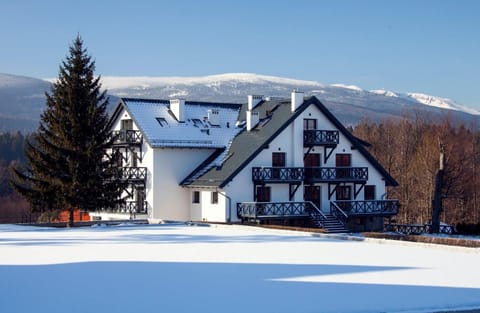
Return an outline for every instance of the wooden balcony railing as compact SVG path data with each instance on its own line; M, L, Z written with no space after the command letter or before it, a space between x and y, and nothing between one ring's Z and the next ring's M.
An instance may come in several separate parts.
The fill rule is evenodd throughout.
M238 218L243 219L251 219L255 220L265 218L299 217L308 217L309 213L311 202L307 201L308 202L247 202L237 203L237 214Z
M385 231L392 232L396 232L406 234L416 234L414 235L422 234L431 233L431 224L385 224L384 227ZM450 225L441 224L440 227L439 232L445 234L455 234L455 228Z
M120 167L116 170L118 170L118 174L116 177L122 180L127 181L135 181L146 180L147 174L147 168L145 167Z
M116 212L120 213L139 214L146 214L147 212L147 202L145 201L140 201L142 202L136 201L126 201L125 203L117 205L116 210Z
M305 176L304 173L304 168L266 167L252 167L252 180L255 182L285 183L292 182L302 182Z
M141 144L143 141L143 136L141 132L142 131L132 130L119 130L117 131L112 131L112 136L114 139L114 144L120 145L127 144Z
M341 182L366 182L368 179L368 167L310 167L305 169L305 181L312 182L332 182L336 181Z
M336 201L332 201L331 206L331 210L333 205L339 208L349 216L364 216L368 215L373 216L392 216L397 214L401 203L397 200L353 200L355 201L347 200L338 200Z
M318 182L366 182L368 179L368 167L308 167L304 168L298 167L252 167L252 179L254 182L265 183L298 183L304 181L311 183Z
M335 130L304 130L304 147L317 146L334 146L338 145L339 141L339 131Z

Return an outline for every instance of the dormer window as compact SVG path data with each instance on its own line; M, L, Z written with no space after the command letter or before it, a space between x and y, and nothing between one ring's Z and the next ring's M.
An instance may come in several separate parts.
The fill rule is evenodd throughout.
M161 117L157 117L156 119L160 125L161 127L165 127L169 125L168 124L165 118Z
M193 120L192 118L192 122L193 122L195 127L199 127L197 128L203 127L203 123L202 122L200 119L194 118Z

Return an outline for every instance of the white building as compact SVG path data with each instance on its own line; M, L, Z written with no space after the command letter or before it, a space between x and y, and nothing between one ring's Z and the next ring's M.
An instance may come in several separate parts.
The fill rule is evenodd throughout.
M251 221L265 223L311 224L334 231L382 229L384 217L390 217L398 213L398 200L387 200L386 186L398 184L364 147L366 143L354 137L326 108L316 97L303 98L303 93L293 91L291 99L266 98L261 96L249 96L247 104L236 104L193 102L182 100L161 100L121 99L111 119L112 128L118 139L111 155L117 156L125 180L130 183L124 195L127 203L114 212L100 211L91 215L104 219L131 218L146 218L153 222L165 220L228 222Z

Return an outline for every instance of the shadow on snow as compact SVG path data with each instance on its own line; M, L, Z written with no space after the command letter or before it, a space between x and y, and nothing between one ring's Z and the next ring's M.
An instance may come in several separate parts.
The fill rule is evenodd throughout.
M276 312L368 312L434 309L480 305L480 289L390 285L276 281L285 278L380 271L392 271L410 268L403 267L287 264L202 263L141 262L87 262L81 263L24 266L12 265L0 266L0 312L19 312L101 312L133 312Z

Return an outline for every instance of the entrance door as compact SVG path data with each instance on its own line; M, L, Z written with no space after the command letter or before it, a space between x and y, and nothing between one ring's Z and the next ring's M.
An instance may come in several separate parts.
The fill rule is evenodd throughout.
M320 186L304 186L304 200L306 201L310 201L315 204L317 208L321 209L321 190Z

